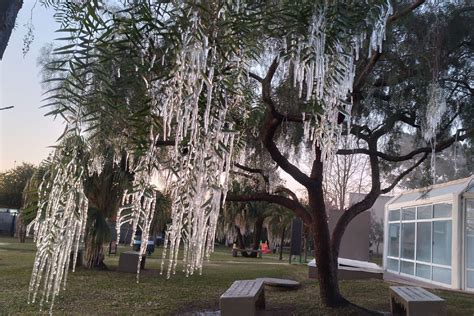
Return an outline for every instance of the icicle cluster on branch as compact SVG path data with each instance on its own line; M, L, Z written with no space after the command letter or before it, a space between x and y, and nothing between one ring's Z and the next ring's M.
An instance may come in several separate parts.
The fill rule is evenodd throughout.
M431 161L431 168L430 170L433 183L434 185L436 182L436 134L440 125L442 121L442 117L447 110L446 99L446 94L443 88L439 84L438 82L434 82L428 86L427 95L428 93L428 102L425 116L426 120L422 125L422 132L424 140L430 144L432 148Z
M87 219L88 201L84 192L84 169L79 159L78 148L75 147L71 150L59 147L54 155L50 170L45 175L39 189L38 211L36 216L27 229L27 233L33 228L37 250L29 288L28 303L36 303L38 291L41 293L40 310L44 304L49 304L51 313L55 298L61 289L61 285L65 288L71 258L73 258L72 266L74 272L79 245L83 238Z
M173 138L176 144L171 151L169 162L164 166L173 172L167 184L167 191L171 192L172 204L171 214L172 222L167 228L163 255L162 272L168 259L167 277L176 271L180 244L184 244L183 269L188 276L197 270L201 271L204 257L209 256L213 249L218 216L221 204L225 199L234 143L235 134L227 117L228 109L240 101L237 95L220 95L220 99L215 98L222 78L215 78L215 66L218 62L216 53L217 43L210 43L209 37L200 30L201 23L199 10L192 6L188 10L190 25L180 33L180 46L173 57L176 67L168 80L158 80L147 86L149 95L153 100L152 112L162 119L163 131L155 133L151 138L146 156L149 161L146 168L138 168L141 180L137 184L134 193L127 193L117 218L117 233L124 222L132 222L134 233L138 225L142 225L142 242L141 255L145 254L149 225L152 217L151 210L145 210L134 201L143 197L143 185L151 181L152 175L156 170L153 166L163 165L159 162L155 144L157 140ZM200 109L202 95L205 101L204 112ZM218 16L224 18L226 14L222 13Z
M343 113L348 117L346 121L349 125L352 102L348 97L352 91L355 75L355 62L359 57L359 52L367 35L365 29L354 35L348 40L333 40L330 45L325 38L329 22L327 17L328 11L326 6L322 5L314 13L308 32L309 36L305 38L295 38L289 41L285 50L290 51L290 57L285 68L292 69L293 85L298 88L300 97L305 93L307 101L313 100L320 109L314 111L309 115L303 115L304 127L304 141L310 141L321 148L323 161L330 161L338 147L342 126L338 122L339 113ZM371 24L372 31L370 35L369 54L373 51L381 51L388 17L392 14L392 8L388 0L385 6L380 6L379 18ZM306 90L302 89L306 84Z
M146 253L151 227L155 213L156 196L157 192L155 188L151 183L155 174L155 167L157 163L158 149L155 145L157 137L153 137L153 132L150 132L150 146L145 154L134 159L133 155L129 153L128 160L128 164L134 166L133 171L134 177L131 191L126 190L123 195L122 206L118 210L116 221L117 241L120 241L120 229L123 224L130 224L132 227L132 236L135 236L138 229L141 229L141 243L139 251L139 259L137 265L137 284L139 281L140 269L143 256ZM133 239L130 241L133 243Z
M168 264L166 273L168 277L176 271L180 244L184 244L183 269L187 276L202 270L203 261L213 250L219 210L226 197L236 134L229 119L229 111L240 104L246 79L242 70L250 63L245 58L245 45L236 46L223 54L219 54L220 44L216 42L218 27L202 28L207 22L200 16L202 8L193 2L179 1L172 4L179 8L174 18L187 20L179 28L179 38L159 56L163 65L167 61L170 73L152 80L140 72L137 78L142 78L151 109L145 121L150 122L156 118L160 119L163 130L158 132L151 127L147 146L137 157L130 150L129 155L134 174L133 189L126 192L117 217L118 234L122 223L132 223L134 233L138 227L142 229L141 257L145 252L155 209L155 192L152 183L155 172L164 165L173 172L168 185L172 200L172 222L166 232L162 266L162 273L167 258ZM351 114L351 102L346 100L354 82L355 60L366 36L364 32L355 35L348 41L333 40L328 47L326 28L329 22L324 5L315 11L309 30L309 36L290 39L288 45L295 48L284 68L291 69L294 81L302 97L304 86L307 100L313 100L321 109L304 118L305 138L320 146L325 160L330 159L335 151L342 129L337 120L340 112ZM43 300L48 300L57 294L61 281L65 282L71 250L75 251L75 259L87 216L87 200L84 194L84 172L77 151L59 157L64 160L52 169L50 178L44 181L42 190L46 190L34 225L38 250L30 286L31 301L35 301L38 288L43 287ZM155 69L156 56L157 49L147 49L147 45L163 40L161 33L149 31L138 48L141 65L135 65L135 72ZM387 18L391 13L390 2L380 8L380 16L372 26L369 50L380 50ZM171 139L175 142L167 165L159 160L157 141ZM214 19L223 20L234 14L226 10L241 11L240 6L224 5ZM90 172L101 172L101 160L92 158ZM87 111L83 110L75 112L80 135L81 120ZM118 66L114 70L118 79L126 76L126 72ZM153 12L160 24L164 18L163 12ZM91 81L93 73L87 73L85 81ZM125 96L127 107L132 105L129 97ZM248 56L255 55L251 44ZM140 262L137 267L137 282L140 268Z

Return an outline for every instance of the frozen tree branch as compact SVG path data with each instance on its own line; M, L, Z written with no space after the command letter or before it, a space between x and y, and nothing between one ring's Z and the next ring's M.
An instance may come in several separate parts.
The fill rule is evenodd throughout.
M372 56L359 75L355 81L353 90L356 95L359 92L365 82L366 79L373 69L382 54L383 51L373 50L371 56ZM411 12L417 8L425 2L425 0L417 0L410 5L403 9L395 13L389 17L387 23L392 23Z
M261 137L264 145L277 165L290 175L298 182L308 188L311 184L311 180L285 157L280 151L274 142L274 138L276 131L282 122L283 118L276 110L275 104L271 96L271 82L278 65L278 60L276 57L270 67L265 78L262 82L262 98L264 102L268 107L269 110L267 114L264 127L263 126Z

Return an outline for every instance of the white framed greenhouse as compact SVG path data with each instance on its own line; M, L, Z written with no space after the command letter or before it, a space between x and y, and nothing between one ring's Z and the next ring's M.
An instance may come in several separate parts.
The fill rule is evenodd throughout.
M431 283L438 286L459 290L474 292L474 176L413 191L405 192L396 196L388 202L385 208L384 233L384 255L383 262L386 275L393 277Z

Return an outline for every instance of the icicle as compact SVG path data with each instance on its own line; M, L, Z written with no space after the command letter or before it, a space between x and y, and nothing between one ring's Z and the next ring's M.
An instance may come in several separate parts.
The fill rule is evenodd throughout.
M446 103L446 96L443 88L437 83L431 83L428 88L428 101L426 113L426 121L423 130L423 137L427 142L435 138L437 130L442 120L442 116L446 111L447 108Z
M347 42L335 41L331 48L327 47L325 30L330 20L325 17L328 11L326 3L318 6L313 14L308 31L308 38L302 38L292 39L290 46L282 49L287 50L293 47L289 60L284 68L293 69L293 86L297 88L299 96L302 97L303 83L306 83L306 101L313 99L322 107L321 113L314 113L310 118L304 117L304 141L313 141L313 145L319 145L322 152L323 162L330 162L337 148L342 131L341 124L337 124L339 113L344 113L347 117L347 127L350 128L350 117L352 102L346 102L348 95L352 90L355 76L355 62L359 57L359 52L366 37L365 30L358 34L354 35L352 39ZM372 28L370 39L369 50L381 51L384 38L387 20L393 11L389 1L384 5L379 7L380 11L378 18L373 22L368 22ZM310 51L311 57L306 57Z
M38 249L35 258L28 294L28 303L35 303L39 292L41 290L40 309L48 303L51 312L54 304L55 298L59 293L62 283L64 289L71 253L73 257L73 267L75 266L80 242L83 237L87 218L88 203L84 193L83 183L84 179L84 171L77 157L78 148L74 147L70 152L66 152L67 149L59 148L55 154L51 170L45 176L39 188L38 212L36 217L27 230L34 227L34 240Z
M437 183L436 182L436 135L438 128L441 123L443 114L447 111L446 99L446 95L444 89L440 86L438 82L436 82L429 85L427 93L428 95L428 102L426 112L426 121L422 126L422 131L423 137L425 141L429 142L432 148L431 161L431 175L433 184Z

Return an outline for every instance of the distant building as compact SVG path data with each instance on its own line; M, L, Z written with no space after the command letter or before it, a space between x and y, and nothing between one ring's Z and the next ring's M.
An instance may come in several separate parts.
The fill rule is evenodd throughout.
M373 222L378 222L383 227L385 212L385 205L394 197L390 195L380 195L377 199L374 204L367 212L368 214L370 211L370 221L369 225L373 224ZM349 198L349 205L353 206L352 205L356 203L361 201L367 194L361 193L350 193ZM377 251L375 243L370 246L370 250L373 254L378 253L383 254L383 241ZM370 231L370 225L368 230Z
M372 219L378 222L382 222L383 224L385 212L385 205L394 197L390 195L380 195L374 204L369 210ZM361 193L350 193L349 196L349 205L353 205L356 203L361 201L366 195L367 194Z
M369 237L371 221L372 218L383 223L385 204L393 197L389 196L380 196L374 204L372 208L358 215L351 221L347 227L341 242L339 253L339 257L349 259L365 261L369 261L370 253L371 248L375 253L375 245L370 247ZM344 211L332 210L329 213L329 227L332 232L338 220ZM360 193L350 193L349 200L350 206L362 200L367 195Z

